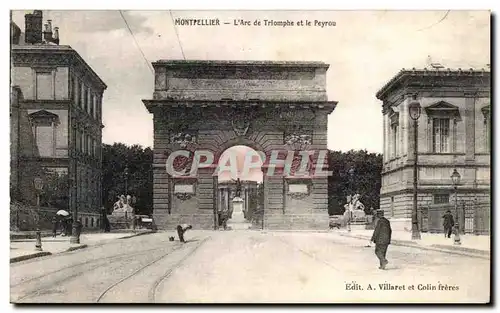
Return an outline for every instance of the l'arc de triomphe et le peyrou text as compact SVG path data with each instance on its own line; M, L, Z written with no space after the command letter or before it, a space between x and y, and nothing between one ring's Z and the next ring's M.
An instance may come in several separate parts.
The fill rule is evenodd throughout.
M262 227L266 229L287 229L300 230L328 228L328 177L324 174L327 170L327 117L335 108L337 101L328 101L326 90L326 75L329 65L321 62L233 61L160 60L153 63L155 78L153 98L143 101L149 112L153 114L154 128L153 189L153 216L159 229L172 229L177 223L188 223L199 229L213 229L217 222L217 209L220 195L217 178L217 166L219 158L226 149L238 145L248 146L266 158L261 167L263 174ZM214 155L212 165L198 168L194 175L192 169L196 151L208 151ZM188 153L173 157L180 149ZM170 161L175 171L167 171ZM288 168L285 159L293 161Z

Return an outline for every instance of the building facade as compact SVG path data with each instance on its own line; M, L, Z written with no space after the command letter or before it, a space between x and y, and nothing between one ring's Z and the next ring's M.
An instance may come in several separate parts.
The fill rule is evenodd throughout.
M40 198L41 207L49 209L63 209L71 212L77 207L85 227L95 227L99 224L98 220L101 203L101 156L102 120L102 98L106 85L77 52L69 46L59 45L58 27L53 28L48 20L42 33L42 11L36 11L32 14L26 14L26 27L24 35L13 31L11 51L11 82L12 86L11 113L11 192L12 199L28 205L36 205L36 199L33 180L36 176L42 178L44 185Z
M263 227L269 229L328 229L328 199L327 176L314 175L317 169L326 169L327 135L327 116L334 111L337 102L328 100L326 92L326 73L329 65L322 62L229 61L161 60L152 64L155 70L155 85L152 99L143 100L149 112L153 114L154 132L153 185L153 199L154 217L159 229L170 229L179 223L189 223L198 228L213 229L216 225L215 218L220 195L217 186L217 178L214 174L221 155L232 146L246 146L264 154L269 160L273 151L279 151L283 166L274 173L274 166L262 165L264 202L263 206L264 216ZM214 156L213 166L200 169L195 176L172 175L166 171L167 161L175 151L186 149L182 146L195 150L211 151ZM300 150L315 152L310 157L315 167L310 176L300 178L283 175L284 161L289 150L295 151ZM177 172L185 170L192 164L194 152L190 152L189 157L176 158L172 163ZM300 149L289 146L295 137L304 147Z
M490 149L491 145L490 106L490 72L483 70L451 70L447 69L433 70L407 70L403 69L386 84L375 96L382 101L383 125L383 164L380 206L394 222L399 221L409 230L413 203L413 173L415 145L414 140L414 123L409 114L409 104L417 99L421 106L421 115L417 121L418 199L418 208L454 204L454 187L450 176L455 168L461 176L461 181L457 189L457 201L462 204L473 201L488 202L490 197Z

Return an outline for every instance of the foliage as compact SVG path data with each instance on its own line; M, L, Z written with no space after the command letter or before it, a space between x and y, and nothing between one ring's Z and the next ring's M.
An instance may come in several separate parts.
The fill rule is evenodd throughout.
M114 204L120 195L126 195L126 188L130 195L136 197L136 202L133 206L137 209L139 214L148 214L152 213L153 203L153 179L152 170L153 152L151 148L143 148L139 145L127 146L121 143L116 143L112 145L103 145L102 156L103 154L103 179L102 183L103 189L102 198L104 206L110 213ZM128 168L128 176L124 169Z
M40 197L40 202L41 206L48 207L56 208L65 210L69 210L69 201L68 197L69 193L69 183L67 171L58 172L54 171L49 168L43 168L43 172L42 176L44 181L43 192Z
M330 151L328 160L329 170L333 173L328 179L329 205L329 214L343 214L344 210L343 206L346 202L347 195L357 193L361 195L360 201L364 204L367 210L371 208L375 210L379 208L379 204L381 183L382 159L382 154L369 153L365 150L359 150L357 151L351 150L347 152ZM350 177L349 170L351 167L354 169L352 177Z
M134 206L140 214L152 214L153 202L153 181L152 168L153 152L151 148L143 148L138 145L129 146L119 143L103 146L103 205L110 211L114 203L120 195L125 194L126 182L128 181L128 194L136 197L137 201ZM343 214L347 195L358 192L361 196L361 201L367 209L377 209L379 205L382 164L382 154L369 153L365 150L351 151L346 152L330 151L328 158L329 169L333 174L328 178L329 208L329 214ZM263 203L263 184L259 184L257 191L257 203ZM351 179L349 172L351 166L355 169ZM125 167L128 167L128 175L125 175Z

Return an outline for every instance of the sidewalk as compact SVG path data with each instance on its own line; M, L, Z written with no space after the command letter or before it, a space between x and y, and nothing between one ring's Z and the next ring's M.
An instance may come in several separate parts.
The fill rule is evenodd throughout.
M13 240L34 239L36 238L35 231L12 231L11 229L10 234L10 239ZM42 237L51 237L52 235L52 231L50 230L41 230L41 233ZM103 232L99 229L95 229L95 230L86 231L85 234L93 234L99 233ZM59 230L58 233L59 235Z
M444 234L421 233L421 240L411 240L411 232L405 231L393 231L392 236L391 243L395 245L416 247L429 250L436 250L445 252L485 258L490 258L490 236L464 235L460 234L461 245L455 245L454 242L453 235L449 238L445 238ZM343 230L339 231L339 235L362 239L369 241L373 233L373 230L367 230L355 229L350 232Z
M106 243L107 242L118 239L123 239L153 233L149 230L140 230L133 232L101 233L92 233L82 234L80 237L80 244L70 244L70 237L57 236L56 238L51 237L42 237L42 247L43 251L35 251L35 239L25 239L11 240L10 245L10 263L18 262L33 258L66 252Z

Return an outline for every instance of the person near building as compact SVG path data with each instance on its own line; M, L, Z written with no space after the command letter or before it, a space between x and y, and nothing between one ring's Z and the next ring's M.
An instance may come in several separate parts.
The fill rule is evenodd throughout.
M371 242L375 243L375 253L380 263L379 269L385 269L386 265L388 264L388 260L386 259L386 255L388 247L391 242L392 231L390 223L384 216L384 211L379 209L376 214L378 220L375 227L373 234L371 238Z
M443 216L443 221L444 233L445 237L450 238L451 236L452 230L454 226L454 219L452 214L450 210L447 210L445 214Z
M185 243L184 235L187 230L192 229L192 225L185 224L181 224L177 226L177 231L179 238L180 242Z
M57 234L58 226L58 221L56 217L53 217L52 222L52 237L55 238L56 238Z

